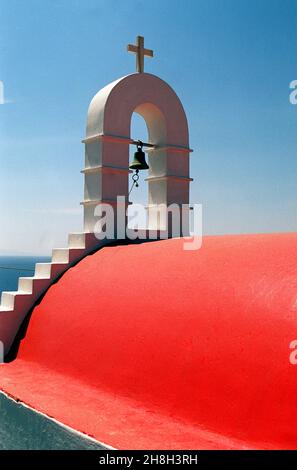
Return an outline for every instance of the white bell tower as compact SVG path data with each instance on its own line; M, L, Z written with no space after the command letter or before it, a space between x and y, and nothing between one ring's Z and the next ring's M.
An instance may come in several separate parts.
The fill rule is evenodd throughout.
M82 171L85 178L83 207L84 205L84 232L93 232L98 219L93 212L98 204L109 204L116 209L118 203L117 196L123 196L126 209L128 205L129 144L133 143L130 134L131 119L134 111L144 118L147 125L151 147L147 150L149 155L148 185L148 228L156 230L168 229L168 237L172 236L169 217L167 227L162 226L156 210L161 205L169 206L173 204L183 208L184 216L188 221L189 211L189 184L191 180L189 173L189 140L187 120L183 107L177 95L168 84L156 76L142 72L144 55L152 56L154 52L144 49L143 38L138 37L138 46L129 45L127 49L137 54L137 68L138 72L116 80L99 91L92 100L88 109L86 136L83 142L85 146L85 167Z

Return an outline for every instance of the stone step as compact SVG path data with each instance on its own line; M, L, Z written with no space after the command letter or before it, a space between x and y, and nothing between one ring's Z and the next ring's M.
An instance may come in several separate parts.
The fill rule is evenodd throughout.
M68 263L54 263L48 262L50 263L37 263L35 267L35 278L47 279L51 281L52 281L59 275L63 273L66 269L68 265Z
M78 261L85 256L86 252L87 251L83 248L70 248L69 251L69 263L70 265Z
M13 310L13 308L9 307L7 307L0 305L0 312L12 312ZM1 317L0 315L0 319L1 321Z
M58 249L53 249L52 254L52 263L71 264L76 261L83 257L86 251L84 248L60 248Z
M20 303L21 302L24 307L25 311L28 304L31 300L31 294L27 292L21 291L12 291L10 292L2 292L1 301L1 306L6 307L13 309L15 309Z
M18 289L21 291L27 292L34 295L35 296L41 295L47 288L50 284L50 279L46 279L31 277L20 277L19 280L18 285Z
M68 244L69 248L83 248L87 251L89 251L93 249L102 245L102 241L98 240L93 233L89 233L85 232L87 233L73 233L69 234L68 240Z
M68 237L68 247L71 248L76 248L85 249L86 247L86 234L84 233L70 233Z
M69 248L57 248L52 250L52 263L59 263L68 264L69 262Z
M36 263L35 266L35 272L34 276L35 278L50 279L51 275L51 263L49 262L47 263Z

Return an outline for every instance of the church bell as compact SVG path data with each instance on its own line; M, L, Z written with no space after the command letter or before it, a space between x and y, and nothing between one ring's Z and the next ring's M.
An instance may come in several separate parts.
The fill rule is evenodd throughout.
M142 142L139 141L138 145L137 143L137 150L134 155L134 158L130 166L128 167L132 170L145 170L149 169L149 167L145 159L145 154L142 149L143 145Z

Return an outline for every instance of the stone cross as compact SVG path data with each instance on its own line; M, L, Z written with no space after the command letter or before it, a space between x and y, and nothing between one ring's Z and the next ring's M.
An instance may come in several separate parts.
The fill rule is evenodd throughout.
M144 71L144 56L153 57L153 51L148 49L144 49L144 37L140 36L137 36L137 45L128 44L127 48L127 52L131 52L136 54L136 68L138 73L143 73Z

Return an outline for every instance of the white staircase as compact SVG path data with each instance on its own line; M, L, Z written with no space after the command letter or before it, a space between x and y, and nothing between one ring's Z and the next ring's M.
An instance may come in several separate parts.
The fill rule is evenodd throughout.
M100 241L91 233L74 233L69 235L68 242L68 248L60 249L54 249L52 252L52 261L47 263L37 263L35 267L35 273L33 277L19 277L18 290L14 292L2 292L0 308L0 340L3 344L4 348L4 354L7 354L24 319L30 310L41 296L59 276L81 259L94 250L108 243L107 239Z

